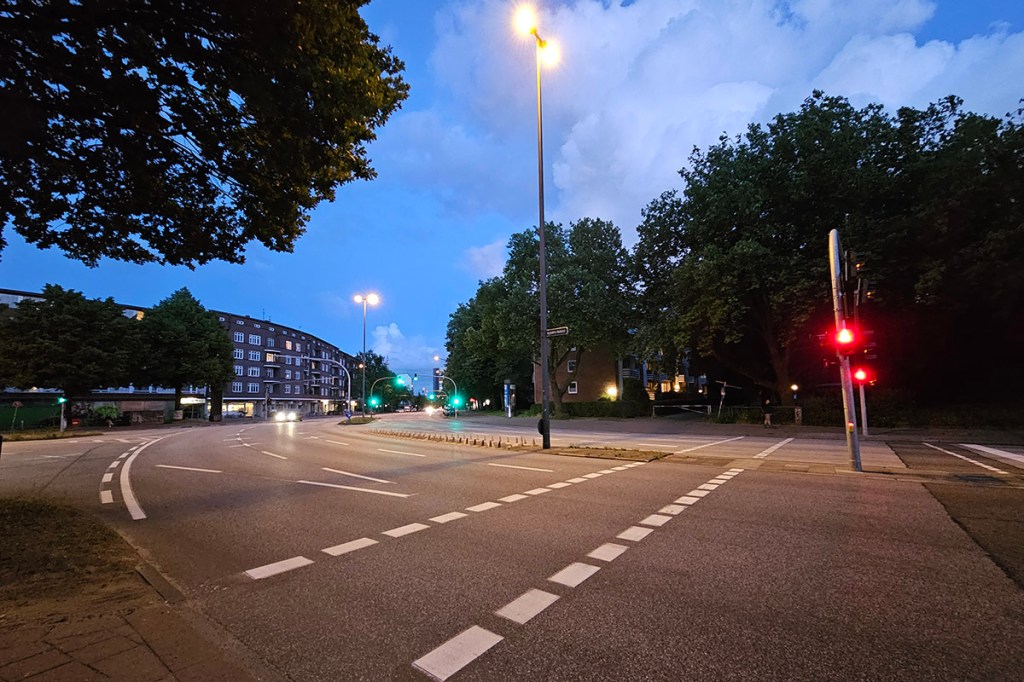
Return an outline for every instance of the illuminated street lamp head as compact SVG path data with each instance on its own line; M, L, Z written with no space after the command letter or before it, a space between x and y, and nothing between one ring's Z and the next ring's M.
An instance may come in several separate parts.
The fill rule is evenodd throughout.
M380 299L378 295L374 293L370 293L364 296L360 294L354 295L354 301L357 303L362 303L364 302L370 305L376 305L379 303Z
M523 35L536 35L537 29L536 13L533 8L527 5L522 5L517 8L514 19L514 22L517 32Z

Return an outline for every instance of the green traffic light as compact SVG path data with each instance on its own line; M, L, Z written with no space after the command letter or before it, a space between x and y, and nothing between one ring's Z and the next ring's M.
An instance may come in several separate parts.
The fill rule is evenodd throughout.
M380 399L374 396L370 398L368 402L371 407L377 407L380 403Z
M63 404L67 402L67 398L62 396L57 399L57 404Z
M453 406L457 407L461 405L462 401L461 397L457 396L453 396L452 400Z

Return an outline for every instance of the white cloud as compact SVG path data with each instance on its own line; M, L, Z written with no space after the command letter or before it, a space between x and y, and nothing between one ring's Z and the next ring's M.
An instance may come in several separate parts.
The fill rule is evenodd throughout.
M506 248L507 240L502 239L480 247L469 247L464 254L463 267L479 279L483 280L499 276L503 270L507 255Z
M579 0L550 6L540 19L541 35L561 44L562 65L543 74L547 218L564 223L586 216L610 219L621 228L628 245L642 208L666 189L682 187L678 174L694 146L705 148L724 134L741 135L748 125L797 108L816 86L851 99L858 106L874 100L893 108L903 105L922 106L950 94L962 95L969 110L998 115L1016 107L1024 65L1024 34L996 25L988 33L953 44L935 40L919 44L914 35L934 17L938 4L930 0L642 0L634 2ZM512 3L505 0L463 0L441 7L434 20L437 39L431 62L435 77L451 98L437 97L429 110L409 115L401 146L418 148L407 153L407 172L446 196L458 210L498 213L524 228L535 222L535 82L533 45L511 31ZM467 251L467 267L483 273L496 262L497 247L493 244Z
M393 322L388 325L375 327L372 331L372 341L369 347L376 353L384 357L389 367L396 372L426 372L436 364L433 359L434 355L443 354L443 349L427 344L422 336L405 337L397 324Z

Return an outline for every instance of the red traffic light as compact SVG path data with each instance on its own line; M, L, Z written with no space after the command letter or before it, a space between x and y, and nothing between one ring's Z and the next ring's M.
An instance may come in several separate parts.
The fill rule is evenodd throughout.
M856 340L856 335L853 329L847 328L843 328L838 331L835 338L837 346L841 349L852 347Z
M873 384L875 379L870 369L865 367L858 367L853 370L852 375L853 379L859 384Z

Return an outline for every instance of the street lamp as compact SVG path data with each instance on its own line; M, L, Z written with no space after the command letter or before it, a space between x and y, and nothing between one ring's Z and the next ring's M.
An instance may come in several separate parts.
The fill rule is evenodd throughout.
M550 408L549 343L547 332L546 259L544 205L543 158L542 92L541 69L542 61L551 64L557 59L557 50L539 36L536 17L531 7L523 6L517 10L515 18L516 29L522 34L532 35L535 39L537 107L538 191L539 220L538 225L539 247L539 289L540 315L540 352L542 400L541 432L543 449L550 449Z
M367 305L377 305L380 300L379 296L375 293L369 293L365 295L359 294L354 295L354 301L363 305L363 329L362 368L362 397L361 408L362 416L366 416L366 404L365 400L366 396L365 387L367 357L366 356L366 331Z

